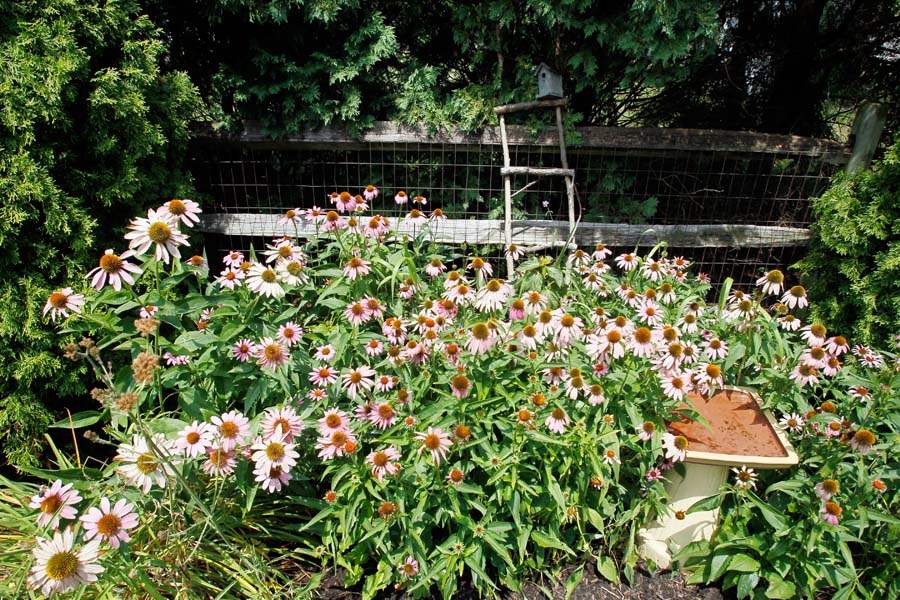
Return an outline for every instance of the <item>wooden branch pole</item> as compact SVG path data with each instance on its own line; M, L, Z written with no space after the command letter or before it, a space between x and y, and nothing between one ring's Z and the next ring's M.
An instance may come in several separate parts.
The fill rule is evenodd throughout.
M503 174L504 184L504 236L507 249L512 243L512 202L511 175L508 173ZM503 113L499 113L499 121L503 153L504 169L507 170L510 168L510 161L509 150L507 141L505 120ZM515 266L513 257L508 253L506 253L507 279L513 279Z
M498 106L493 109L495 114L501 115L518 112L546 108L558 108L565 106L568 100L564 98L559 99L541 100L504 105Z
M574 234L576 225L575 208L574 179L574 170L569 170L568 165L562 115L561 106L555 109L560 152L561 164L564 171L570 171L564 175L568 199L568 216L570 227L570 236Z
M868 166L877 148L886 120L887 111L885 105L879 103L869 102L862 106L856 116L851 133L853 148L852 153L846 168L848 173L853 173Z

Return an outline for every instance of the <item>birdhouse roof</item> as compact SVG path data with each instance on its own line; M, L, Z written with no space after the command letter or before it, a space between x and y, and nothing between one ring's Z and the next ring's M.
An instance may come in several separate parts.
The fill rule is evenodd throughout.
M542 70L546 70L552 73L556 74L558 72L550 66L543 62L537 66L535 70L535 74L539 74Z

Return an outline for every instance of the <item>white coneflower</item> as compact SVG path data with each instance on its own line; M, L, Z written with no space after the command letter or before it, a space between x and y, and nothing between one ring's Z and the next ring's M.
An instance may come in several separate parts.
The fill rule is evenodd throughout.
M299 208L286 209L286 211L278 221L278 225L282 226L291 225L298 226L302 225L303 215L303 210Z
M665 451L665 455L666 459L676 462L685 460L688 446L688 442L687 438L681 435L676 436L670 433L664 432L662 440L662 445Z
M194 224L199 223L199 215L202 211L198 203L192 200L175 198L165 202L157 211L158 215L163 216L170 216L174 222L179 222L185 226L191 228Z
M784 281L784 275L779 269L774 269L757 279L756 283L758 286L762 286L762 292L766 295L777 295L781 293Z
M58 317L63 318L68 317L70 311L73 313L80 313L84 304L84 296L73 292L72 288L67 287L56 290L50 294L44 307L42 315L46 317L47 313L50 313L51 320L55 322Z
M499 311L503 306L512 292L512 288L506 283L498 279L490 279L477 293L475 298L474 307L478 310L486 312Z
M757 475L753 469L742 465L740 468L733 468L731 469L735 476L735 487L743 490L756 488Z
M294 287L305 285L309 280L306 274L305 266L303 262L298 260L280 260L276 266L276 270L279 281Z
M433 461L438 464L447 457L447 453L452 443L448 434L440 428L436 428L428 427L426 431L416 433L415 437L421 444L417 452L421 455L425 450L430 454Z
M210 420L213 426L217 428L218 441L226 452L231 450L244 443L246 437L249 431L249 420L241 413L237 411L231 411L217 416L213 416Z
M566 427L569 423L569 417L563 409L559 407L555 407L545 419L545 424L549 430L559 434L564 433Z
M33 553L35 560L28 578L28 585L34 589L40 589L43 594L48 596L73 590L83 584L91 583L97 580L97 576L105 570L99 563L99 549L101 541L97 539L87 543L79 551L74 549L74 534L71 528L61 532L54 532L52 539L38 538Z
M722 360L728 355L728 348L727 343L717 337L712 337L704 342L704 354L712 360Z
M540 292L532 290L533 291L526 292L523 298L525 305L525 311L527 315L535 316L542 312L547 307L547 299Z
M519 260L524 254L523 249L515 244L509 244L506 248L504 253L514 261Z
M376 372L367 365L362 366L351 370L343 377L342 385L351 399L355 398L358 393L368 391L373 387Z
M188 240L178 229L176 223L171 215L149 209L146 218L140 217L134 219L128 227L130 231L124 237L130 241L128 246L138 255L143 255L153 246L156 259L167 264L172 257L180 260L181 256L178 246L188 245Z
M285 294L285 290L279 282L276 270L272 267L258 263L254 263L251 267L246 279L246 285L251 291L264 296L274 298L282 298Z
M259 440L249 448L252 452L251 459L255 462L256 468L267 470L277 467L286 472L290 471L296 464L296 459L299 458L299 453L294 450L294 444L285 441L286 435L277 433L264 440Z
M429 262L425 269L426 274L433 279L439 276L446 271L446 267L440 259L434 256Z
M370 273L369 262L357 256L352 256L344 267L343 272L345 276L348 279L352 281L358 278L360 278Z
M151 439L154 450L143 435L134 435L131 444L122 444L117 451L116 461L123 463L118 469L119 475L129 483L142 489L144 495L148 493L154 484L162 488L166 487L167 479L175 473L170 463L172 451L170 444L162 434L153 434Z
M466 269L471 269L475 272L476 276L480 276L484 278L488 278L492 276L492 267L490 263L479 257L475 257L467 264Z
M608 449L603 452L603 462L608 465L617 464L622 464L616 452L612 449Z
M796 285L786 291L781 298L781 302L786 305L789 309L793 309L797 308L801 309L808 306L808 301L806 289L802 286Z
M618 256L615 260L618 267L627 273L639 265L639 258L635 255L629 253L625 253Z
M680 402L691 389L691 381L690 374L677 371L672 371L667 374L660 374L660 379L663 389L664 394L668 397Z
M793 315L789 314L778 318L777 320L781 328L787 331L796 331L800 328L802 324L800 320Z

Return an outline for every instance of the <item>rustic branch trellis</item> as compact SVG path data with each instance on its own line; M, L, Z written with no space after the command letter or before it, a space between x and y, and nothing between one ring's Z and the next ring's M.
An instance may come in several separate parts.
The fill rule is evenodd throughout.
M533 134L523 126L506 125L513 167L504 167L499 128L488 128L480 133L434 132L382 121L357 138L335 129L309 130L275 139L253 122L238 136L202 131L195 143L192 162L196 182L206 197L202 226L215 250L247 246L253 238L296 233L277 226L278 214L291 207L325 206L328 191L357 191L372 182L384 191L373 210L401 217L404 211L392 203L396 189L425 190L432 206L442 206L450 218L429 228L427 234L436 241L455 244L496 245L498 255L505 240L502 171L517 179L535 169L575 171L581 212L574 241L581 246L600 242L624 248L648 247L665 240L672 251L690 256L717 280L729 275L742 283L750 282L761 268L784 266L800 257L809 237L810 199L823 191L833 173L847 163L851 149L835 142L794 136L710 130L578 127L570 138L567 170L560 164L557 128ZM569 232L565 186L550 178L516 184L511 219L511 238L516 245L550 247L564 245ZM632 214L627 211L650 198L656 199L653 214ZM401 222L399 230L412 232L412 226ZM301 227L300 235L312 233Z

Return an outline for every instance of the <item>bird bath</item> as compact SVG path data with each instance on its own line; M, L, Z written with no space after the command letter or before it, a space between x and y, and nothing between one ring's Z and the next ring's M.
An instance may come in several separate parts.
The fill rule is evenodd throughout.
M731 467L745 466L758 469L785 468L797 464L798 457L784 434L776 425L772 413L761 408L761 401L757 393L751 389L726 386L710 397L702 397L695 393L688 394L689 401L710 426L685 418L668 424L671 434L684 436L688 440L683 477L677 474L674 469L669 471L666 486L670 499L670 511L640 531L641 541L639 549L641 556L652 561L660 568L667 569L671 563L670 549L677 550L691 542L711 538L717 523L718 509L685 514L690 506L704 498L716 494L727 479Z

